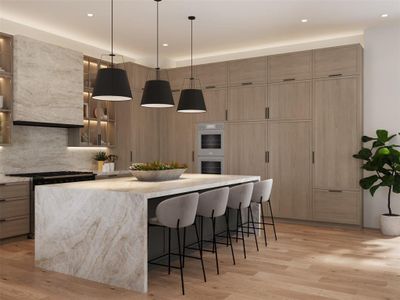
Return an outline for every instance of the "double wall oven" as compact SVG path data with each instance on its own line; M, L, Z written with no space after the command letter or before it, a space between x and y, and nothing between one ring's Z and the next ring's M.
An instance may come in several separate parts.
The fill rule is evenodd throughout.
M204 174L224 174L224 123L203 123L198 125L197 130L197 149L197 163L198 161L197 170L198 172Z

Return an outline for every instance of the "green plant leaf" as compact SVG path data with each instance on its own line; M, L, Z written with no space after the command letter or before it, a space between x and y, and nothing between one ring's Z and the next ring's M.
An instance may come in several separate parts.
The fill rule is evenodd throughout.
M372 155L372 153L370 149L366 148L362 148L358 153L358 154L353 155L354 158L365 160L369 160L369 159Z
M378 184L370 188L370 193L373 197L374 195L377 190L381 185L382 184Z
M373 185L379 178L377 175L373 175L368 177L362 178L359 182L360 186L364 189L370 189Z
M362 167L362 169L363 169L367 171L377 171L378 169L378 167L374 161L369 161L365 163Z
M393 192L396 193L400 193L400 174L396 174L394 177Z
M381 185L384 186L390 187L393 186L394 182L394 176L390 175L386 175L382 177L382 181Z
M385 143L379 140L375 140L377 141L374 141L373 146L373 148L380 147L380 146L384 146L385 144Z
M381 156L388 155L392 152L388 149L390 148L384 147L381 148L377 151L378 155L383 155Z
M368 141L376 140L376 138L374 138L367 136L362 136L362 139L361 139L363 143L370 142Z
M386 130L380 129L379 128L376 132L379 142L380 141L384 143L388 140L388 131Z

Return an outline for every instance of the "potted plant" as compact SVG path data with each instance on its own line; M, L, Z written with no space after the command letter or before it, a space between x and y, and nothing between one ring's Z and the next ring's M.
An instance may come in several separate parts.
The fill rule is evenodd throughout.
M157 161L147 163L136 163L132 164L129 168L133 176L137 178L140 181L162 181L178 179L182 174L186 171L187 167L185 164L181 164L174 162L168 163L164 163Z
M384 235L396 236L400 236L400 215L394 214L391 208L391 199L392 193L400 193L400 145L397 145L390 142L398 134L389 135L388 131L380 129L376 131L376 137L363 136L361 141L365 144L370 144L370 146L363 147L354 157L363 161L362 169L375 173L375 174L365 177L360 180L360 185L364 190L369 190L372 197L379 188L387 188L387 203L388 213L382 214L380 220L381 230Z
M107 153L103 151L99 151L101 152L97 152L94 157L94 160L97 161L98 171L99 173L102 172L104 163L108 158Z

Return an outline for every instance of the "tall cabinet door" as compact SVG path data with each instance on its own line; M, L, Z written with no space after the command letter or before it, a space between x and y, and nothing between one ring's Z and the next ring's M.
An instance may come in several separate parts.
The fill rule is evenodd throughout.
M196 123L211 122L221 122L225 121L226 116L227 88L209 88L203 90L203 93L207 111L204 113L199 113L194 115L194 119Z
M245 86L241 86L233 87L229 88L227 108L228 112L228 120L231 121L260 120L265 119L266 115L265 111L266 107L266 86L262 85L247 85Z
M132 162L135 154L133 153L134 149L133 144L133 130L134 126L133 121L133 101L125 101L120 103L116 103L115 108L117 122L116 124L117 146L114 152L119 156L116 165L117 169L122 170L127 170L129 166Z
M230 123L226 125L225 144L226 162L227 174L242 175L257 175L264 179L266 175L265 150L266 136L266 129L265 122L251 122L247 123Z
M279 217L285 218L308 219L311 217L311 195L312 191L311 176L311 142L312 138L311 131L311 121L305 121L299 122L269 121L268 126L268 177L274 180L271 199L274 209Z
M174 162L183 163L188 165L188 172L193 172L194 146L192 114L184 113L177 113L176 108L178 104L180 93L174 93L175 108L162 109L160 111L160 120L161 124L160 129L160 140L161 160L165 162Z
M354 190L359 188L358 183L360 176L360 163L351 156L358 152L360 146L361 118L360 86L358 77L345 77L334 79L323 79L315 81L314 92L314 149L315 153L314 174L314 187L322 189Z

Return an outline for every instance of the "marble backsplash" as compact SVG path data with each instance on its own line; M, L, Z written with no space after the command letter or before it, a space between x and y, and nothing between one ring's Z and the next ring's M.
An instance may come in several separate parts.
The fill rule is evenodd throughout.
M71 148L67 147L68 131L64 128L37 127L21 126L14 126L12 136L12 145L8 146L0 147L0 173L16 173L46 171L77 170L95 170L96 166L92 156L100 149L80 148Z

